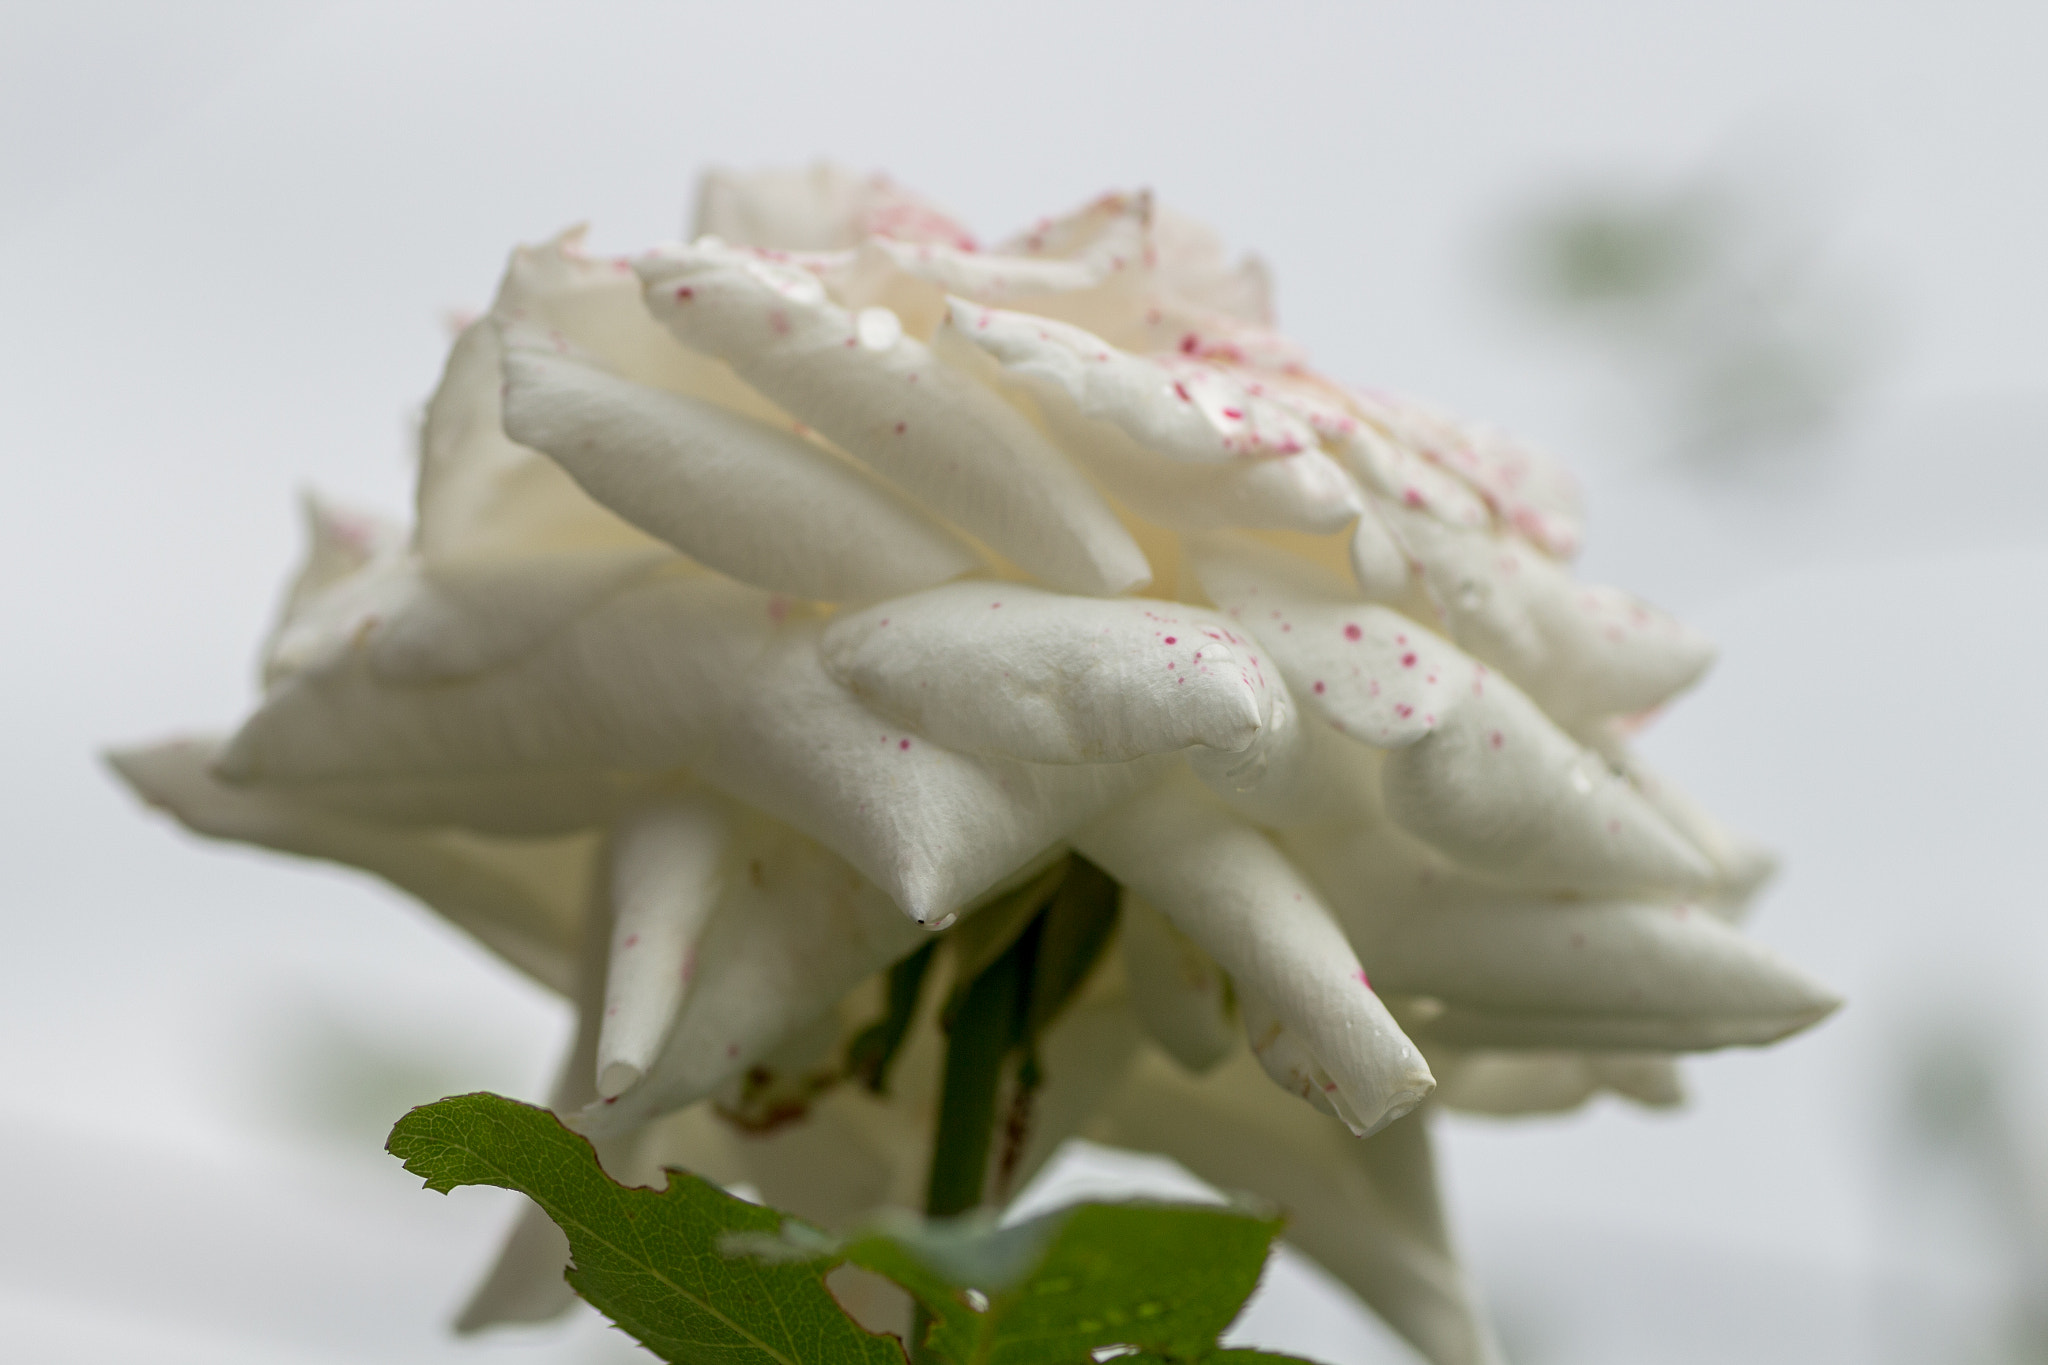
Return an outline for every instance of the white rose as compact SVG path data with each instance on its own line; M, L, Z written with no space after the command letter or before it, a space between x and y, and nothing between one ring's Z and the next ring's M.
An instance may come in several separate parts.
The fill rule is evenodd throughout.
M616 1169L674 1157L832 1222L882 1200L914 1201L938 1047L926 1018L887 1097L829 1083L840 1036L872 1015L878 973L1071 847L1125 886L1118 949L1046 1043L1047 1087L1000 1177L1012 1189L1072 1131L1163 1151L1220 1184L1265 1192L1293 1211L1291 1233L1438 1362L1490 1355L1445 1237L1421 1124L1387 1126L1428 1096L1495 1113L1568 1106L1605 1087L1656 1104L1676 1099L1673 1053L1774 1040L1827 1014L1835 999L1732 925L1770 866L1627 752L1626 725L1692 683L1710 660L1697 635L1625 594L1571 577L1579 520L1569 480L1525 446L1404 401L1334 385L1272 330L1265 273L1139 195L1112 195L985 252L944 215L883 181L819 171L707 179L696 240L628 261L584 256L578 231L515 253L494 307L459 336L424 426L414 530L313 504L312 548L265 653L265 699L236 735L121 752L114 762L139 792L200 832L366 867L411 892L582 1008L578 1047L554 1097ZM523 1225L465 1322L544 1316L562 1304L561 1244L545 1221ZM708 1118L710 1097L785 1131L737 1143ZM1252 1080L1254 1065L1342 1126Z

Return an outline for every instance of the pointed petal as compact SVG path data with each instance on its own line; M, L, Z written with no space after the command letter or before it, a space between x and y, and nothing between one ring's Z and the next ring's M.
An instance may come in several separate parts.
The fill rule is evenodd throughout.
M406 831L336 816L272 793L239 789L222 784L211 772L222 741L205 737L112 752L107 760L136 793L198 834L331 861L372 873L411 894L521 970L554 989L567 992L573 979L573 946L587 912L588 869L595 847L588 835L553 840L497 841L443 832Z
M1773 1041L1815 1023L1839 1006L1840 999L1768 950L1697 907L1620 906L1596 904L1449 908L1411 916L1369 944L1381 986L1390 993L1431 997L1445 1004L1445 1013L1415 1026L1448 1042L1472 1045L1687 1050Z
M1702 635L1618 589L1576 582L1567 568L1518 538L1447 526L1427 515L1401 509L1387 509L1404 545L1420 566L1426 583L1458 646L1507 675L1561 725L1572 728L1593 717L1641 712L1661 704L1696 681L1711 661L1714 649Z
M799 1030L824 1016L853 987L920 945L925 932L901 915L885 893L842 860L786 826L758 816L742 815L736 825L732 866L744 871L731 877L698 942L689 988L662 1050L640 1083L583 1111L579 1126L593 1136L617 1133L706 1097Z
M1382 749L1415 744L1438 724L1455 701L1471 665L1436 637L1389 608L1359 603L1350 584L1298 558L1241 537L1214 535L1189 540L1188 559L1206 594L1234 621L1257 633L1279 664L1292 692L1307 710L1352 738Z
M529 332L507 331L505 421L509 435L555 458L594 499L701 563L757 586L815 599L842 600L890 596L941 582L976 567L973 551L898 495L849 463L798 436L698 398L635 384L549 346Z
M640 263L651 311L687 345L721 357L759 390L901 488L1037 577L1065 590L1111 595L1149 581L1143 554L1087 482L1024 418L989 390L939 360L925 344L903 334L894 313L872 308L855 317L828 300L814 276L741 252L700 244Z
M1349 945L1313 888L1266 838L1222 809L1189 777L1174 775L1075 832L1074 846L1164 913L1229 972L1241 991L1262 996L1328 1075L1359 1128L1372 1132L1419 1103L1433 1083L1421 1055L1400 1031L1373 992Z
M1138 1149L1163 1152L1218 1189L1246 1189L1279 1205L1288 1215L1287 1239L1338 1277L1435 1365L1499 1365L1500 1355L1476 1309L1476 1294L1452 1255L1445 1237L1427 1131L1419 1117L1398 1123L1363 1143L1304 1108L1276 1100L1252 1059L1240 1056L1199 1081L1177 1070L1160 1057L1144 1056L1107 1100L1106 1140Z
M1109 600L1061 595L1019 585L973 581L953 584L835 618L826 628L819 648L830 675L879 712L954 750L1003 755L1035 763L1114 762L1201 745L1234 752L1251 744L1263 721L1270 694L1256 654L1213 613L1156 600Z
M597 1096L609 1099L637 1083L650 1068L674 1020L694 968L692 953L724 888L730 817L724 802L706 793L690 793L635 811L614 829L610 847L610 892L614 909L610 962L606 977L604 1015L594 1063Z
M1526 697L1479 665L1474 668L1438 729L1420 742L1389 754L1381 773L1387 812L1400 826L1475 871L1537 887L1601 895L1659 889L1690 893L1712 886L1713 866L1598 757L1558 730Z
M946 326L997 362L1005 379L1027 390L1048 413L1071 423L1102 423L1114 427L1146 451L1172 462L1228 465L1245 459L1293 455L1316 448L1315 431L1286 408L1257 394L1223 368L1197 362L1170 364L1122 351L1093 334L1057 320L993 308L954 297Z
M1231 989L1222 969L1172 922L1134 893L1124 892L1121 904L1119 940L1133 1011L1151 1038L1184 1067L1197 1074L1210 1070L1234 1049L1238 1032L1232 1019Z

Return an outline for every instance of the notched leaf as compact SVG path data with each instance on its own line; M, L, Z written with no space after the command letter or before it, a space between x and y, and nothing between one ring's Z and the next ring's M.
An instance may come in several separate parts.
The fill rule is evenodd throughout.
M666 1190L622 1187L602 1171L588 1142L565 1128L550 1112L490 1094L471 1094L415 1109L396 1124L386 1147L430 1187L444 1192L459 1185L491 1185L526 1193L567 1233L574 1262L567 1274L571 1286L663 1360L691 1365L903 1365L904 1352L897 1338L868 1333L845 1315L822 1282L830 1263L816 1260L772 1262L722 1253L721 1240L734 1235L784 1237L787 1220L778 1212L739 1200L695 1176L670 1170Z

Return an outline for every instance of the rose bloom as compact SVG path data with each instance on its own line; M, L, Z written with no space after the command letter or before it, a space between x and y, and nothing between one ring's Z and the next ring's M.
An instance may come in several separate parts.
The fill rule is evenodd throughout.
M1701 675L1711 650L1694 632L1622 592L1572 577L1581 519L1570 480L1529 447L1407 400L1328 381L1274 327L1266 271L1142 194L1112 194L986 250L945 214L887 182L824 168L706 179L693 240L625 260L585 255L578 230L515 253L491 311L461 331L423 423L414 528L311 503L311 548L264 651L264 699L237 733L120 752L113 761L136 790L198 832L366 868L416 896L523 971L576 1000L581 1027L551 1101L624 1177L679 1163L833 1227L920 1195L944 1044L929 989L882 1089L844 1082L846 1041L882 1015L887 970L959 922L937 972L965 976L1018 927L972 917L1076 851L1122 886L1116 940L1036 1050L1042 1085L999 1131L986 1194L1000 1203L1071 1134L1166 1154L1215 1185L1263 1194L1290 1214L1288 1235L1442 1365L1495 1357L1443 1225L1419 1105L1508 1113L1566 1109L1605 1089L1654 1106L1678 1101L1675 1053L1775 1040L1822 1017L1836 1000L1734 927L1771 864L1631 755L1629 729ZM465 1327L550 1316L568 1304L561 1235L531 1211L461 1319Z

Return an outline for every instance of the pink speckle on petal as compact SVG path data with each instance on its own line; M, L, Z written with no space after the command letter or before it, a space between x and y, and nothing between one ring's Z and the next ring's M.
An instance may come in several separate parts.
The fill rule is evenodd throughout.
M627 936L623 942L623 946L629 949L637 946L640 937L635 933Z
M911 747L911 739L905 738L898 743L899 750L908 751Z
M1504 746L1504 737L1501 731L1496 730L1491 733L1489 737L1490 746L1498 750Z
M1372 989L1368 974L1361 968L1356 974L1357 980L1368 989Z
M768 316L768 322L771 329L778 335L787 335L792 328L787 314L782 309L772 309Z
M1394 709L1399 716L1405 719L1413 715L1413 707L1407 704L1397 703Z
M894 424L894 432L899 435L903 434L906 430L906 423L900 421Z
M688 286L681 286L675 292L675 297L680 301L688 301L694 298L694 292L692 288Z
M1362 639L1362 630L1356 623L1345 625L1343 633L1346 639L1355 642Z
M1173 645L1177 643L1177 637L1173 636L1164 637L1164 643L1167 645Z
M1414 667L1417 662L1417 655L1411 652L1404 655L1401 661L1404 667Z

